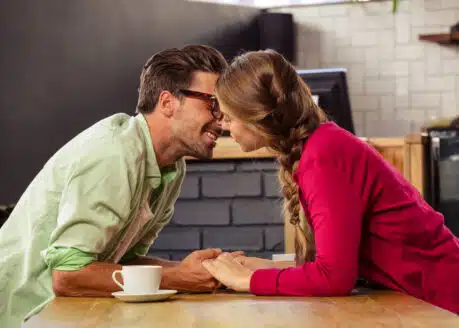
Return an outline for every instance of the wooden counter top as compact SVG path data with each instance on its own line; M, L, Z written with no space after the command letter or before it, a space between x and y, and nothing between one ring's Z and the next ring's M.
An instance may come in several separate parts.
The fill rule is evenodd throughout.
M264 148L251 152L243 152L238 144L230 137L222 137L217 140L217 145L214 150L214 154L213 159L219 160L224 159L240 159L273 158L274 154L270 151ZM359 138L378 148L403 147L407 138L413 143L418 138L410 136L408 137L368 138ZM186 157L187 160L193 161L197 159L190 157Z
M24 324L24 328L93 328L134 327L138 328L187 327L205 328L260 327L303 327L323 328L342 327L365 328L375 327L434 328L459 328L459 317L451 313L409 296L391 291L364 291L362 294L348 297L316 298L298 297L256 297L249 294L230 293L177 295L167 301L147 303L124 303L114 298L67 298L57 297L39 314Z

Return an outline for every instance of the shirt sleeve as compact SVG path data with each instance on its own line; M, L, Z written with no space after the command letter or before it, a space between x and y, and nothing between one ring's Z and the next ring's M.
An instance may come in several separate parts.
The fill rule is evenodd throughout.
M63 263L59 259L69 261L69 256L89 258L87 254L91 254L92 261L97 260L106 249L109 243L113 243L129 217L132 196L131 191L135 190L135 185L130 185L134 179L130 179L131 172L124 159L119 155L112 156L88 156L78 160L71 168L61 196L57 217L57 226L50 238L49 248L42 252L45 262L54 268L62 267ZM56 248L60 254L67 248L72 249L67 255L56 257ZM79 261L75 258L70 261Z
M75 271L79 270L92 263L96 261L98 255L94 254L85 252L75 248L51 247L46 250L45 262L49 268L53 270L64 271Z
M312 162L298 176L299 186L308 207L306 212L309 213L316 244L316 259L312 262L307 262L301 266L280 270L274 269L258 270L252 276L250 288L252 293L259 295L331 296L348 295L352 290L358 275L358 262L360 239L363 216L363 208L360 193L361 187L352 182L352 174L337 166L332 163Z

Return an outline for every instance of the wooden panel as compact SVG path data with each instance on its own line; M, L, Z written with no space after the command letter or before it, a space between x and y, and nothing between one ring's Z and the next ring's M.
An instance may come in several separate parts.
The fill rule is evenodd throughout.
M378 150L387 162L391 164L403 174L404 172L404 151L405 151L404 147L397 147L395 148L386 148L378 149Z
M214 154L213 159L235 159L258 158L274 158L275 154L271 151L265 148L260 149L252 152L244 152L236 142L230 137L222 137L217 140L217 145L214 150ZM386 150L396 148L403 147L404 143L404 138L400 137L401 138L360 138L361 140L366 141L373 146L379 150ZM190 157L186 157L186 159L192 161L197 159Z
M405 147L405 143L403 138L375 138L373 139L368 139L368 144L372 145L384 158L388 162L391 164L403 174L404 174L404 163Z
M295 228L291 223L286 221L284 225L284 241L285 239L284 245L284 249L285 253L295 253L294 238L295 240Z
M420 135L412 135L406 137L405 156L405 176L416 188L423 196L424 193L424 169L423 146Z
M423 194L424 182L423 154L423 146L420 144L414 144L410 146L410 175L409 179L411 183L415 186L420 193Z
M218 292L214 294L178 294L168 301L148 303L124 303L112 298L70 298L57 297L38 315L33 317L24 324L24 328L86 328L131 327L144 328L178 327L221 328L258 327L280 327L299 328L309 327L318 328L341 327L366 328L375 327L431 328L435 327L448 328L459 328L459 317L453 314L410 296L390 291L377 291L361 290L348 297L258 297L243 293Z
M234 141L231 137L220 137L217 141L217 145L214 149L213 159L239 159L262 158L275 158L275 154L265 148L264 148L251 152L245 152L240 148L239 144ZM192 157L187 157L184 159L191 161L198 160Z

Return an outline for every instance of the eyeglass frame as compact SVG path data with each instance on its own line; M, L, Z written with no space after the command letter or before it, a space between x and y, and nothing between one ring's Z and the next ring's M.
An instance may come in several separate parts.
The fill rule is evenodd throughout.
M218 100L216 96L211 94L201 92L192 90L184 89L180 89L176 91L186 97L190 97L203 100L203 101L210 102L210 110L212 115L216 120L220 120L223 118L223 114L220 110Z

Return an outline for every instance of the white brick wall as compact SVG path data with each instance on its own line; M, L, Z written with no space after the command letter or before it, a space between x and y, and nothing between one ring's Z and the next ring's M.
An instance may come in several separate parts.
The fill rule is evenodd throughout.
M282 8L272 11L290 12L294 14L294 19L297 26L297 68L318 68L343 67L348 70L348 80L354 119L357 133L362 136L395 136L415 132L430 118L459 115L459 46L442 46L437 44L418 40L419 34L448 32L450 26L459 21L459 0L401 0L399 11L393 15L391 11L391 1L338 5L310 6Z

